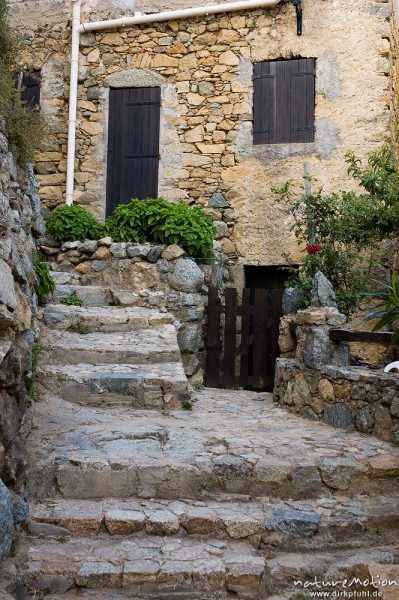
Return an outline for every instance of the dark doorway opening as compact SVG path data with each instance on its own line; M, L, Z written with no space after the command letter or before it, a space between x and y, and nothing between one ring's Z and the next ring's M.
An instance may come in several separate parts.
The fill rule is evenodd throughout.
M278 266L245 266L245 287L250 290L250 295L251 303L253 303L255 298L255 290L266 290L265 308L266 320L264 331L261 335L265 337L263 345L255 347L254 344L249 343L248 352L248 371L249 381L253 379L255 362L264 361L265 377L266 384L264 390L269 392L273 391L273 387L276 361L279 355L278 336L279 338L279 324L282 313L282 299L285 287L285 283L289 275L289 271L285 268ZM259 336L259 332L255 332L254 322L254 315L250 313L249 328L249 341L254 338L255 333ZM254 354L259 352L259 347L265 348L265 352L263 357ZM251 385L246 389L254 389ZM272 310L267 308L272 306Z

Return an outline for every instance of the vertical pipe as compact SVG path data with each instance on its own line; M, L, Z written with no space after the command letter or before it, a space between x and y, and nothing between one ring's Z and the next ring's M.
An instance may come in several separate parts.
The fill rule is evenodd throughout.
M74 185L75 163L76 130L77 108L78 77L80 32L79 34L81 4L81 0L72 0L72 30L71 53L70 85L69 102L68 139L67 164L66 199L66 205L72 205L74 200Z

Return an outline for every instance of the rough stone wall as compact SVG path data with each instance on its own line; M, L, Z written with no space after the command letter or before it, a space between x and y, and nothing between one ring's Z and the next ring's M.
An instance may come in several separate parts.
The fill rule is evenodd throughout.
M88 240L84 242L67 242L60 247L54 244L51 239L45 238L41 246L42 251L47 254L58 285L57 294L65 296L76 292L75 286L101 286L109 290L109 303L121 306L137 306L166 310L176 317L175 325L178 331L178 340L186 373L189 377L196 376L200 382L204 358L205 316L205 306L207 299L207 285L218 283L217 278L223 280L223 273L218 267L200 266L190 259L186 258L186 253L179 246L171 245L112 243L111 238L105 238L99 242Z
M107 144L108 87L159 85L162 93L160 179L159 194L172 199L182 199L207 205L214 194L223 194L229 220L223 236L228 255L237 254L236 282L240 284L243 264L278 265L297 260L298 250L286 216L269 191L289 179L301 182L304 161L308 161L315 185L328 191L354 185L345 172L344 152L351 147L361 158L380 145L389 132L389 3L374 0L304 1L304 36L297 37L293 5L282 3L272 10L258 10L129 28L125 30L83 35L81 48L76 170L77 202L88 206L98 215L104 215ZM259 61L293 56L317 58L316 91L316 141L311 144L252 146L252 63ZM50 207L62 202L65 182L69 37L64 10L58 24L50 23L35 30L23 18L24 9L15 4L14 21L25 26L28 43L24 60L25 65L43 70L42 108L51 125L52 132L37 159L37 166L42 185L42 198ZM84 3L85 20L123 13L123 2L93 2ZM211 206L212 219L222 221L217 207ZM162 7L156 4L145 7L148 12Z
M34 236L41 234L43 229L37 192L37 182L34 177L16 167L4 133L4 124L0 118L0 561L9 554L14 537L14 526L26 519L27 506L23 498L26 484L24 477L25 457L24 440L28 430L27 410L30 402L27 389L32 372L32 349L35 338L32 322L36 309L35 274L32 262L35 249ZM0 591L6 586L4 575L11 587L15 571L11 565L7 565L4 569L0 569Z
M335 427L370 433L382 439L399 445L399 378L397 374L385 374L382 369L374 370L349 366L347 344L336 345L329 340L329 330L333 327L342 326L347 319L334 308L312 308L293 314L284 316L281 321L279 341L282 357L277 360L275 380L274 399L283 406L297 413L312 419L317 419Z
M391 119L392 139L395 144L396 150L398 153L398 145L397 132L399 124L399 102L398 98L399 90L399 5L398 0L392 0L391 36L390 68L391 80L391 103L390 107L391 113Z

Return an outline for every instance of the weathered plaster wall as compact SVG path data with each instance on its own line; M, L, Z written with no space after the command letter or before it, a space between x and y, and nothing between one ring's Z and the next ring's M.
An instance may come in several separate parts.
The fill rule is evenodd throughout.
M304 160L309 163L315 186L328 191L353 185L346 173L344 154L349 147L362 157L381 143L389 132L389 3L372 0L320 0L316 2L304 1L304 35L297 38L293 5L282 4L272 10L244 12L130 28L126 30L83 35L80 62L78 145L76 167L77 201L88 206L98 215L104 214L106 170L108 86L160 85L162 92L160 184L159 195L207 205L214 193L223 193L229 220L217 248L224 244L227 254L238 254L237 284L242 276L241 264L283 264L298 257L298 248L289 230L290 222L271 194L271 188L289 180L301 182ZM291 56L315 57L317 61L316 142L311 144L252 146L252 62ZM50 123L51 133L37 161L43 199L50 207L62 202L65 187L68 72L69 33L64 20L60 25L47 24L34 31L25 23L29 42L24 60L27 65L42 69L44 82L42 108ZM86 2L87 19L121 13L121 2ZM217 221L222 221L219 209L212 200L210 215ZM21 22L23 10L16 4L15 20ZM166 7L155 5L146 6L147 11Z

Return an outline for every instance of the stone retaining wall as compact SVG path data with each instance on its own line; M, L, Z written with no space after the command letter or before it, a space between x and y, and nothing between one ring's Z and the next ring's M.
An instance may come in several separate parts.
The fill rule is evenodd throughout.
M28 409L30 400L27 390L32 372L32 349L35 338L32 322L36 309L35 278L33 259L35 248L34 237L44 232L40 214L40 205L35 178L16 167L4 133L4 124L0 118L0 560L5 558L10 552L15 535L14 526L26 519L28 508L24 498L26 492L25 467L25 438L29 429ZM19 580L14 567L6 561L4 568L0 569L0 589L14 588L13 579Z
M175 245L168 246L151 244L123 243L113 243L110 237L98 241L68 242L59 247L50 238L42 239L41 250L47 254L57 282L62 286L58 291L65 295L72 293L77 285L103 286L110 289L110 302L116 305L137 306L164 309L175 315L178 332L178 340L185 369L188 376L198 375L200 380L204 356L204 323L208 284L220 284L228 273L222 266L197 265L192 259L187 257L183 249Z
M399 374L385 374L382 369L376 370L350 366L348 348L346 344L337 345L329 340L329 329L345 324L345 318L334 308L313 308L284 316L281 321L280 336L280 346L283 356L277 360L274 394L275 401L300 415L323 421L331 426L369 433L399 446Z

